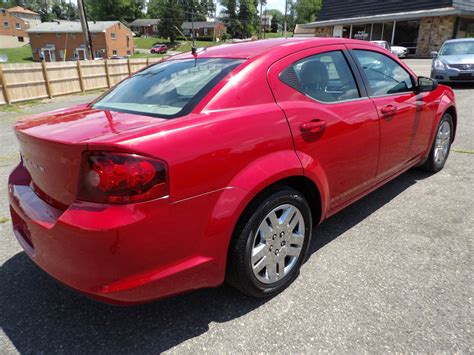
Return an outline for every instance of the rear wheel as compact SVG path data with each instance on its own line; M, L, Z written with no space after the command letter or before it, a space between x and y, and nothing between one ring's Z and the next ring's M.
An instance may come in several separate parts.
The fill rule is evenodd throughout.
M311 235L311 211L305 199L299 191L285 187L264 195L253 202L244 214L236 229L229 250L227 272L226 276L228 283L246 294L257 297L265 297L274 295L281 291L294 281L305 258Z
M444 166L448 157L450 150L453 134L453 119L450 113L445 113L439 123L429 155L427 159L421 167L427 171L436 172L440 171Z

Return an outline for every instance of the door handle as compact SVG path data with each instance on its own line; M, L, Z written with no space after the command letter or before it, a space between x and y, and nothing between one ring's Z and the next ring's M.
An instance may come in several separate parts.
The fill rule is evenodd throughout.
M312 121L304 123L300 125L300 130L301 132L312 133L318 133L323 131L326 125L326 121L316 120L312 120Z
M384 115L391 115L396 113L397 109L394 105L387 105L381 109L381 113Z

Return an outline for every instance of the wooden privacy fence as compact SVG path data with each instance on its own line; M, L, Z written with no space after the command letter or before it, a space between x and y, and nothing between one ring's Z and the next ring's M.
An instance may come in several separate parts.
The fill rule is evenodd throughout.
M148 65L162 60L162 58L144 58L132 59L90 61L64 62L21 63L11 64L0 64L0 105L35 99L50 98L57 96L111 87L124 78Z

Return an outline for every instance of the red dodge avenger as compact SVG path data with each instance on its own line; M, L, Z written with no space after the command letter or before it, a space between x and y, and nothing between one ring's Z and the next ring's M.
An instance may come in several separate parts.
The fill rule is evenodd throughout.
M412 167L419 166L434 173L443 168L455 135L457 114L452 90L428 78L418 76L394 55L368 42L344 39L316 38L312 39L276 39L218 46L195 53L181 54L137 72L91 103L26 118L16 124L15 131L21 150L21 161L9 177L9 196L14 233L28 256L41 268L57 280L86 295L109 303L128 304L144 302L198 288L218 286L225 281L248 295L262 297L275 295L294 281L306 256L314 228L325 219Z

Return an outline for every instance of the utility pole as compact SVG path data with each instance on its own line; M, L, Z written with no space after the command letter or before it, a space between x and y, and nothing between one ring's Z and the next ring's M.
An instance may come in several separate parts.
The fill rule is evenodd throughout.
M287 12L288 4L287 0L285 0L285 6L284 23L284 37L287 38Z
M93 60L94 59L92 46L92 42L89 29L87 20L87 16L85 7L84 0L78 0L77 2L78 4L80 20L85 44L87 48L87 53L91 60Z

